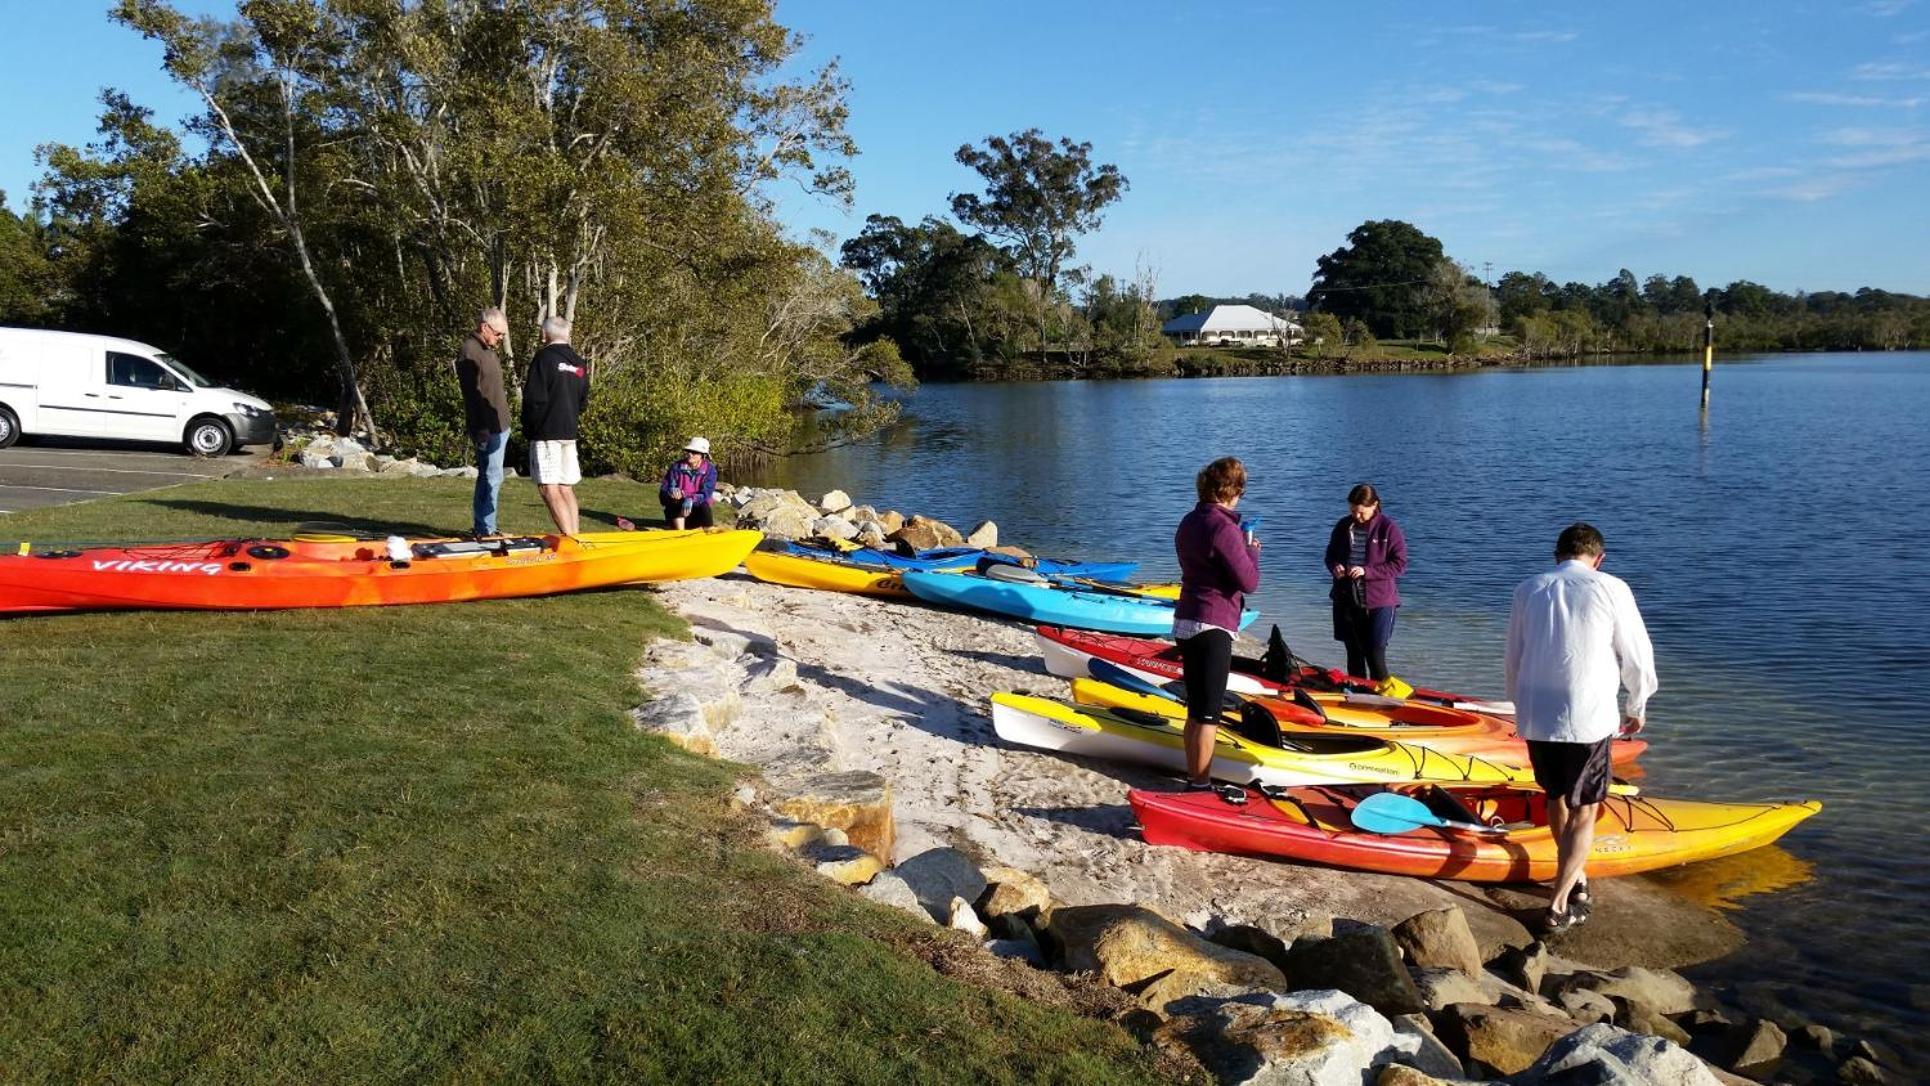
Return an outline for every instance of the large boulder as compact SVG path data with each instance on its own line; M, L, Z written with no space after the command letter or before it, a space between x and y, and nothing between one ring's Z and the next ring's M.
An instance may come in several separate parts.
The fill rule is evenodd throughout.
M818 532L817 525L820 519L814 512L803 511L787 505L773 511L769 516L753 523L767 538L787 540L800 540L809 538Z
M1523 1086L1542 1083L1587 1083L1593 1086L1720 1086L1717 1078L1701 1060L1673 1043L1659 1038L1632 1033L1604 1024L1583 1027L1549 1046L1545 1052L1513 1081Z
M1721 1062L1732 1071L1751 1077L1762 1077L1775 1069L1781 1060L1787 1044L1786 1034L1773 1022L1763 1017L1739 1025L1725 1038Z
M1659 1037L1681 1046L1689 1045L1690 1037L1686 1030L1668 1018L1656 1012L1641 1002L1624 998L1614 998L1613 1003L1616 1012L1613 1017L1613 1023L1633 1032L1648 1036Z
M1511 1075L1530 1067L1558 1040L1573 1029L1573 1022L1526 1010L1512 1010L1472 1004L1454 1004L1442 1011L1436 1022L1439 1036L1454 1053L1462 1059L1469 1073L1484 1072Z
M894 510L886 510L878 514L876 518L883 528L888 538L906 525L906 518L900 513Z
M1286 972L1287 943L1279 937L1259 926L1247 924L1223 924L1209 928L1205 934L1208 939L1216 944L1258 956Z
M1058 947L1066 969L1076 972L1094 972L1115 986L1135 985L1170 972L1209 982L1254 988L1283 989L1287 981L1277 967L1256 956L1215 944L1144 908L1127 903L1055 908L1050 915L1047 930Z
M926 910L941 924L949 921L952 900L959 897L969 903L978 900L986 887L986 878L974 860L959 850L941 847L927 850L900 863L894 868L895 872L909 884Z
M917 551L962 545L965 539L951 526L939 520L921 515L915 515L900 528L888 535L889 540L903 543Z
M1542 994L1554 998L1571 989L1584 988L1612 998L1618 997L1642 1003L1658 1014L1669 1015L1689 1012L1695 1008L1695 990L1692 984L1674 972L1664 969L1649 969L1637 966L1629 966L1606 973L1585 970L1543 980Z
M1491 1005L1497 1003L1498 993L1488 990L1475 978L1457 969L1445 968L1426 968L1412 970L1412 976L1426 1010L1439 1011L1455 1003Z
M652 701L632 712L637 729L655 733L693 753L708 756L716 754L715 736L701 700L692 693L678 692Z
M997 922L1011 916L1029 927L1053 907L1050 892L1043 882L1028 873L1004 866L993 866L982 869L988 886L975 903L979 914L989 922Z
M1844 1061L1837 1069L1838 1081L1846 1086L1903 1086L1910 1081L1901 1074L1889 1070L1867 1056L1855 1055Z
M1396 926L1391 932L1412 965L1425 968L1452 968L1474 977L1482 971L1480 950L1461 909L1455 905L1414 915Z
M999 529L995 522L986 519L973 528L971 532L965 536L965 545L982 548L997 547L999 539Z
M1353 930L1326 938L1310 936L1297 939L1287 953L1287 973L1296 989L1337 989L1369 1005L1386 1016L1419 1012L1425 1007L1421 996L1401 959L1400 950L1390 932L1377 926L1363 925Z
M1601 1022L1615 1022L1619 1009L1615 1000L1590 990L1577 988L1561 993L1556 1002L1563 1012L1579 1023L1590 1024ZM1624 1005L1641 1006L1624 1000Z
M850 540L858 535L858 527L849 521L835 516L823 516L812 522L811 529L814 535L830 540Z
M851 844L877 857L890 857L896 839L890 785L882 776L865 770L820 774L772 783L771 807L780 814L795 820L844 831Z
M884 871L858 890L860 895L878 903L894 907L928 922L933 922L933 918L919 900L917 895L903 878L891 871Z
M825 514L834 514L851 508L853 503L849 495L844 491L834 489L823 495L817 504L817 508Z
M1423 1014L1396 1016L1391 1021L1395 1035L1391 1047L1394 1059L1434 1075L1458 1078L1464 1074L1464 1068L1459 1059L1436 1035L1429 1021Z
M405 462L408 466L406 474L410 477L420 479L438 477L441 473L441 469L432 463L428 463L413 459Z
M873 548L882 548L888 544L887 533L883 526L875 519L859 520L856 526L855 540L863 546Z
M1510 947L1500 952L1488 963L1488 967L1495 975L1513 985L1531 992L1540 991L1547 967L1548 953L1546 945L1538 940L1520 948Z
M883 864L872 854L852 845L820 841L799 849L799 854L821 875L847 886L861 886L873 880L883 869Z
M1337 991L1243 996L1235 999L1182 1001L1174 1006L1179 1015L1161 1029L1164 1037L1177 1039L1191 1050L1218 1083L1275 1086L1361 1086L1376 1067L1396 1061L1394 1028L1380 1014Z

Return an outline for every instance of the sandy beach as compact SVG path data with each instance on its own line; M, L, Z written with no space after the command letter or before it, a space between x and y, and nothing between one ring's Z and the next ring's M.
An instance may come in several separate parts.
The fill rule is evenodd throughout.
M1376 875L1148 846L1141 840L1124 798L1130 787L1171 788L1172 778L1133 767L1075 760L1006 745L993 731L986 698L1000 689L1061 696L1066 684L1045 672L1030 628L1015 622L937 610L924 605L764 584L738 572L722 578L660 586L661 600L690 621L696 641L653 646L638 678L653 697L690 694L702 702L715 754L752 766L767 777L854 770L874 771L890 783L897 831L893 863L938 846L955 846L981 861L1018 867L1043 879L1057 901L1069 904L1136 903L1198 929L1217 921L1254 924L1285 936L1326 926L1334 916L1390 925L1425 909L1458 903L1485 951L1531 941L1522 923L1542 900L1519 890ZM1677 966L1716 957L1740 945L1740 932L1721 915L1638 878L1604 882L1595 919L1552 947L1563 958L1600 965Z

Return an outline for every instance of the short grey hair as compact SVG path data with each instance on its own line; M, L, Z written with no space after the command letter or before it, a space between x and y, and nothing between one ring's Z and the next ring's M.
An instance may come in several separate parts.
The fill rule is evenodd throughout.
M501 328L506 331L508 323L506 315L502 309L498 307L491 306L481 310L478 319L478 324Z
M542 336L546 342L560 342L567 343L570 337L571 327L571 322L563 317L551 315L543 320L541 326Z

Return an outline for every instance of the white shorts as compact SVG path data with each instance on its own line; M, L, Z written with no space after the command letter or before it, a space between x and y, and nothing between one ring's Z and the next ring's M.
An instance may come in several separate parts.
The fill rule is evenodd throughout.
M530 476L537 485L574 485L582 480L577 453L577 442L573 440L537 441L530 443Z

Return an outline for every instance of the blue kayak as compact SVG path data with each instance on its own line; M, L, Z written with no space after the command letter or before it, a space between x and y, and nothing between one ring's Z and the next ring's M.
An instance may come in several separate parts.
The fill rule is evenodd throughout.
M912 557L873 548L860 548L841 554L842 559L860 564L882 566L898 570L937 571L973 569L982 559L1016 566L1021 564L1017 557L969 547L953 547L925 550ZM1037 571L1044 574L1072 576L1110 582L1126 582L1138 568L1138 562L1085 562L1040 558L1034 560ZM826 553L821 549L793 543L793 553L805 553L815 557Z
M903 586L919 599L943 606L969 608L1036 623L1139 636L1170 637L1175 613L1173 600L1093 592L1064 587L1046 581L1018 582L967 572L913 571L902 573ZM1241 615L1242 628L1257 619L1257 612L1249 609Z

